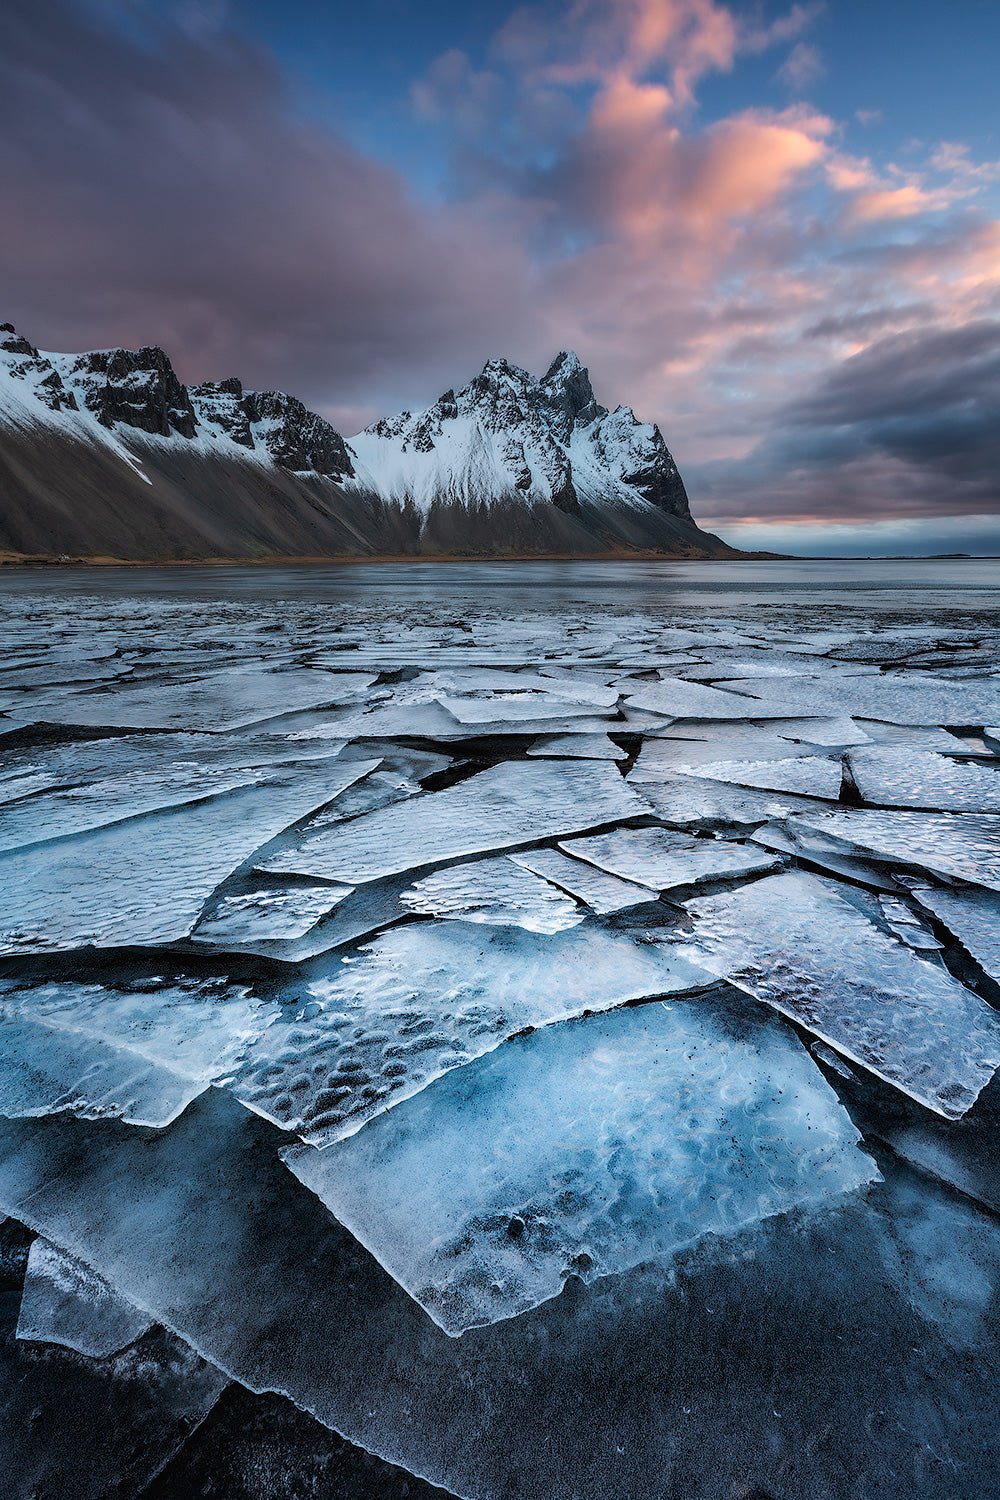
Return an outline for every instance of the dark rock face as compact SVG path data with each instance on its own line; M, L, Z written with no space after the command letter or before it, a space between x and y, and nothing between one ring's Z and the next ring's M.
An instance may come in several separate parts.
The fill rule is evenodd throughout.
M243 395L242 406L251 423L266 428L260 435L275 462L294 472L312 472L334 479L352 475L354 471L344 439L321 417L307 410L301 400L278 392L248 392Z
M188 392L178 379L169 359L162 349L151 345L136 351L118 349L81 354L70 365L70 379L83 391L85 404L104 426L111 427L117 423L167 438L175 432L188 439L195 436L197 422Z
M597 419L607 415L607 409L596 402L587 369L572 352L560 352L553 361L540 383L552 411L559 414L558 429L563 441L568 441L575 426L584 427Z
M78 410L75 394L65 388L61 377L48 359L23 336L18 335L12 323L0 324L0 354L8 355L7 366L12 377L25 382L25 386L51 411Z
M209 382L192 387L190 393L199 422L217 428L238 445L247 449L253 449L255 445L248 415L243 403L243 390L239 379L232 378L218 382Z

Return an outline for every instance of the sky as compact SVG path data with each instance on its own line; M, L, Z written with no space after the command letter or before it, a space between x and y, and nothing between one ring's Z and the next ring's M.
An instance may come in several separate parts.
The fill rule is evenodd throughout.
M291 390L349 435L379 415L427 404L501 354L536 373L568 347L588 365L599 400L659 423L686 481L696 519L738 545L806 554L1000 552L1000 7L995 0L837 0L784 4L713 0L553 0L531 5L461 0L0 0L0 313L43 349L162 344L185 381L239 375L248 386Z

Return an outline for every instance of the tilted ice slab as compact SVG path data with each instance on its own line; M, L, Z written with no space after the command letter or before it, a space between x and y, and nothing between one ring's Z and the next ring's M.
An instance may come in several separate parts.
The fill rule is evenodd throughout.
M982 890L950 890L938 887L922 887L914 890L913 894L923 907L939 919L955 937L961 945L994 980L1000 982L1000 897Z
M710 838L699 838L663 828L619 829L596 836L561 842L560 846L566 853L620 878L646 887L653 892L713 879L742 875L774 868L777 862L773 856L760 849Z
M683 774L745 786L756 789L810 796L833 801L838 800L842 781L842 767L839 759L821 756L803 756L794 758L746 762L738 761L711 762L677 767Z
M401 903L412 911L442 918L496 925L517 925L534 932L553 933L578 925L586 916L576 903L548 883L505 855L497 858L455 865L428 875L401 894Z
M225 1075L237 1063L245 1046L272 1022L278 1007L252 998L244 989L213 981L171 985L166 983L123 989L68 980L30 986L0 981L0 1114L12 1117L68 1112L87 1118L120 1118L130 1123L163 1129L207 1087Z
M962 763L932 752L892 747L878 747L850 753L849 762L854 780L863 799L872 803L960 812L1000 812L1000 768Z
M800 813L789 826L794 834L800 829L825 835L854 850L861 850L896 863L919 866L934 872L1000 891L1000 815L936 814L912 811L887 812L865 809L840 809Z
M528 748L527 755L535 757L559 757L619 761L626 758L626 753L605 734L588 733L541 736Z
M374 681L372 674L327 672L307 669L270 670L265 666L239 666L194 680L159 683L119 683L106 690L41 698L33 707L39 719L52 722L136 728L230 730L309 707L355 701Z
M0 952L14 953L86 946L147 946L180 940L189 933L212 890L259 847L373 768L378 762L323 762L284 785L263 785L241 789L198 803L90 832L50 845L40 845L0 856Z
M524 694L478 698L443 697L439 700L443 708L460 724L479 727L485 724L535 722L549 718L561 720L578 716L592 719L597 712L591 703L574 703L540 694Z
M193 940L219 946L267 943L290 942L302 937L351 892L352 887L327 884L319 885L302 884L280 889L268 887L224 896L201 918L191 934Z
M268 868L299 872L351 885L445 860L494 851L648 813L649 807L627 784L615 768L598 762L504 762L443 790L422 795L322 831L270 863Z
M722 761L785 760L798 755L807 756L815 752L811 746L796 747L790 740L781 737L770 728L755 724L736 725L721 721L709 721L699 724L674 721L655 734L645 730L640 759L647 770L655 767L667 773Z
M606 914L649 902L653 894L650 888L620 878L579 859L573 858L557 849L542 847L511 856L515 862L576 897L598 914Z
M153 1318L141 1312L81 1262L39 1236L30 1247L17 1324L17 1337L23 1340L58 1344L90 1358L106 1358L131 1344L153 1325Z
M745 696L677 678L666 677L654 683L621 681L617 685L630 707L677 718L734 720L785 717L798 710L763 703L755 697ZM780 678L773 681L782 685L787 679Z
M696 924L691 940L681 945L684 954L804 1026L846 1056L941 1115L957 1119L967 1111L1000 1063L1000 1015L942 968L922 958L878 928L821 879L797 872L766 878L731 892L686 902Z
M552 936L456 922L413 924L383 933L329 979L312 981L299 995L302 1019L270 1028L250 1047L230 1086L240 1100L264 1117L316 1144L326 1144L353 1133L375 1116L425 1087L429 1082L487 1052L527 1026L538 1027L591 1010L606 1010L630 1001L690 991L706 984L706 973L670 947L638 943L587 925Z
M917 952L931 954L939 953L943 946L925 921L904 901L893 895L879 895L879 904L883 917L896 936Z
M849 1117L793 1034L776 1021L747 1020L732 1008L705 998L689 1004L652 1005L559 1025L514 1040L472 1065L450 1074L357 1134L324 1151L293 1145L281 1154L293 1171L449 1334L512 1317L557 1295L569 1273L590 1281L669 1254L705 1234L726 1234L793 1207L826 1201L879 1177Z

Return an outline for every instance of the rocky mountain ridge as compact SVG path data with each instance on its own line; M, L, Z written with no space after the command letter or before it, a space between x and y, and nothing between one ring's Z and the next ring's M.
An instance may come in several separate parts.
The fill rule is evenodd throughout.
M66 354L43 353L7 323L0 325L0 551L24 555L72 554L134 558L452 554L479 555L589 554L639 549L676 555L720 555L731 550L695 526L680 475L657 426L641 423L627 406L611 412L596 402L587 370L573 353L561 353L540 379L502 359L493 360L461 391L448 390L426 411L383 419L346 441L324 418L284 392L247 390L237 378L186 386L157 346Z

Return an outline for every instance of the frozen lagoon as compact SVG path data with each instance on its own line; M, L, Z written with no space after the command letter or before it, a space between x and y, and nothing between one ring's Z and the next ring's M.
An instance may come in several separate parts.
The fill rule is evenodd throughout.
M173 1499L247 1455L225 1496L430 1494L430 1484L471 1500L863 1496L980 1497L1000 1489L998 1234L1000 826L1000 564L975 562L374 565L311 569L3 570L0 587L0 1213L6 1302L0 1462L10 1493Z

